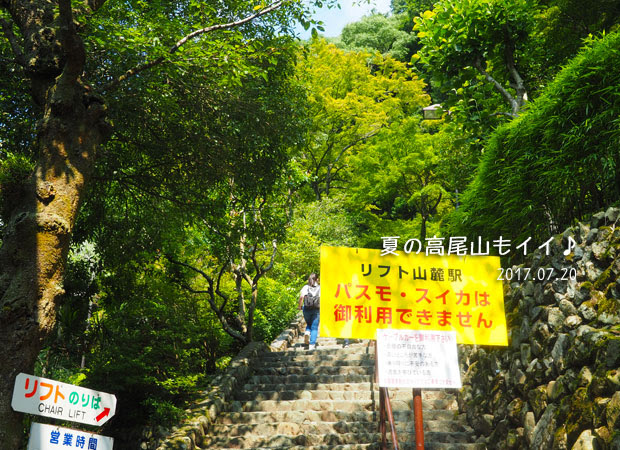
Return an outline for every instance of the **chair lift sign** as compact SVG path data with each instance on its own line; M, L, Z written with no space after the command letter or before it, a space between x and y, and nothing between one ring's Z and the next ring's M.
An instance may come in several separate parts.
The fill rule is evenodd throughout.
M109 420L115 414L117 400L114 395L31 375L20 373L16 378L11 405L14 410L21 412L91 425L100 426Z

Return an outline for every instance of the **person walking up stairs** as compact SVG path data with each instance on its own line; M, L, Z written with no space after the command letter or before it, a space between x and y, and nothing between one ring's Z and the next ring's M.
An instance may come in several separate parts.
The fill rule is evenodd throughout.
M303 333L289 350L264 354L255 367L255 374L237 394L229 412L221 413L201 448L210 449L230 449L355 450L380 449L381 436L378 432L379 391L375 382L374 342L351 340L347 347L343 348L344 340L319 337L315 351L305 350ZM425 449L482 450L486 448L484 444L475 442L475 435L458 413L455 395L447 390L423 391ZM391 391L391 400L401 449L415 449L411 390Z

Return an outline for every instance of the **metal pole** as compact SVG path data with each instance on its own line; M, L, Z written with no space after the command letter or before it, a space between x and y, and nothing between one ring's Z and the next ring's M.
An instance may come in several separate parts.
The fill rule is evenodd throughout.
M383 394L383 388L379 387L379 431L381 435L381 450L387 450L386 430L386 426L385 422L386 418L385 401ZM375 339L374 343L375 351L375 383L378 384L378 354L377 356L378 349L377 342Z
M391 403L389 399L389 393L388 388L379 388L383 389L383 393L385 396L385 406L390 425L390 429L392 438L392 442L394 450L399 450L398 440L397 439L397 435L393 413L391 407Z
M416 450L424 450L424 435L423 424L422 401L422 393L421 389L413 388L413 406L414 418L415 432Z
M384 388L379 387L380 407L380 420L379 429L381 436L381 450L387 450L386 426L386 412L385 405Z

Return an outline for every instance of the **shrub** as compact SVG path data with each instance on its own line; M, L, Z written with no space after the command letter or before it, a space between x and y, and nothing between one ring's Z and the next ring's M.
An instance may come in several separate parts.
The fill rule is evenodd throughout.
M593 41L559 73L557 77L518 119L496 130L488 141L476 177L463 196L462 208L452 218L451 233L497 238L501 235L520 240L530 236L535 240L543 241L571 224L574 219L581 219L617 201L620 193L620 68L617 63L620 57L620 33L616 32L599 40Z

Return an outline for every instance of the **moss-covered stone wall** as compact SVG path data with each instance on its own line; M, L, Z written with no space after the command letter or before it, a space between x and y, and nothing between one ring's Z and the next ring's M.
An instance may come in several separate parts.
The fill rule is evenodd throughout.
M556 237L550 247L550 254L546 255L543 249L529 254L522 265L513 267L513 272L519 267L531 269L530 273L536 274L540 268L555 268L554 277L560 277L564 273L575 275L575 279L535 281L513 280L505 285L505 302L509 333L509 346L501 348L461 346L460 361L465 373L459 403L475 430L486 437L489 449L620 449L620 209L610 208L592 217L591 222L577 224ZM579 244L569 255L564 255L570 236Z

